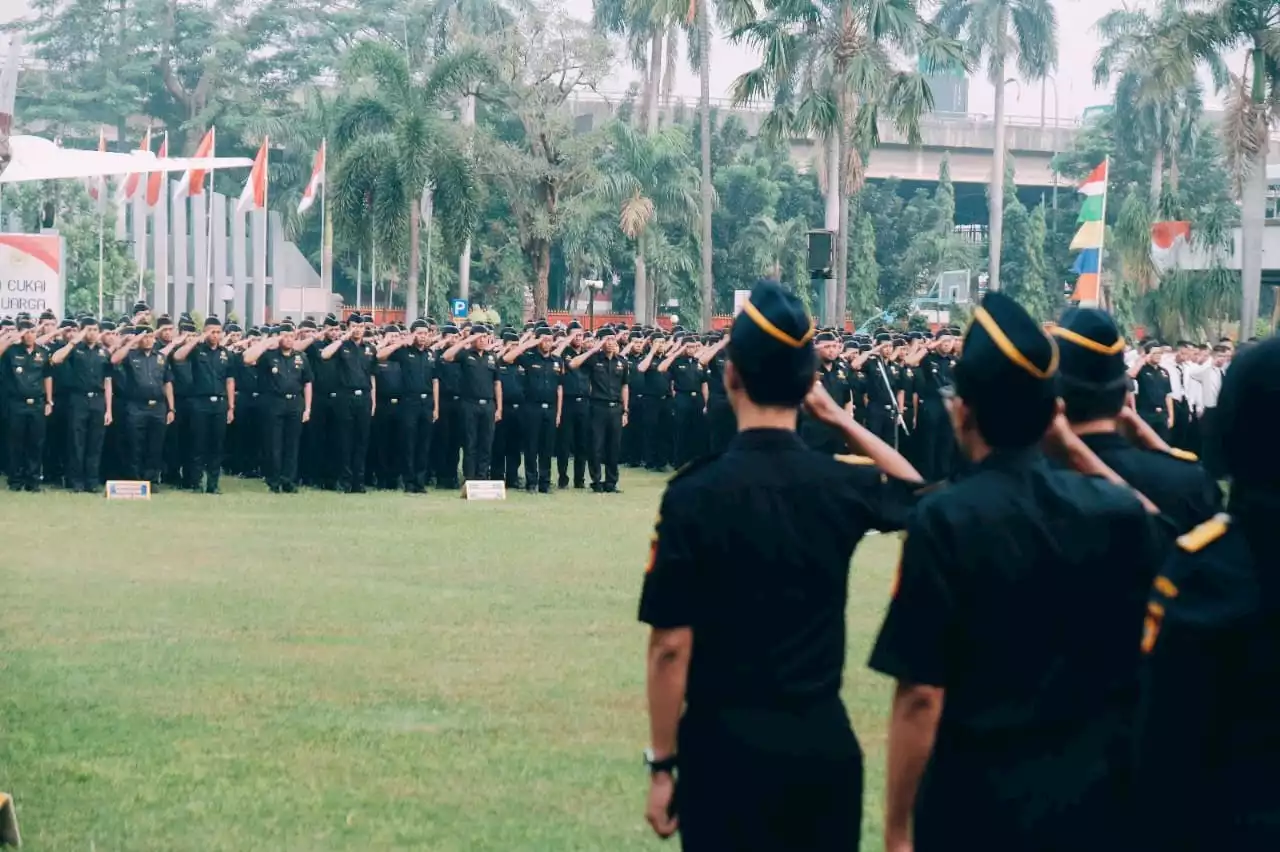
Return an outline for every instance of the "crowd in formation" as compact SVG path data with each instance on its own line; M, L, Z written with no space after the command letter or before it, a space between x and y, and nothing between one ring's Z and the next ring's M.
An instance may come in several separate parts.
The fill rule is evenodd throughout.
M737 429L723 380L728 334L621 325L589 330L574 322L550 326L544 321L494 330L479 323L438 324L430 318L380 327L360 314L245 329L210 316L198 331L190 315L154 318L141 302L118 321L25 316L0 320L0 353L3 357L0 460L12 490L36 491L45 484L96 493L105 479L143 480L158 486L217 493L222 472L264 480L273 492L295 493L300 485L359 494L371 487L421 493L427 488L457 489L465 479L494 479L540 494L567 488L618 492L620 465L664 472L725 448ZM950 384L961 345L959 328L855 334L819 329L814 340L820 381L834 400L884 441L902 450L924 476L941 480L956 469L957 459L942 393ZM1126 355L1139 412L1167 441L1195 451L1212 415L1231 345L1164 347L1149 341ZM814 449L837 452L843 443L838 432L806 417L799 434Z

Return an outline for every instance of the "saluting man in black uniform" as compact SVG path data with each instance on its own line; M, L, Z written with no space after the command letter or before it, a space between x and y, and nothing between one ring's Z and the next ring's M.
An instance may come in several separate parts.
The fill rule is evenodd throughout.
M612 328L607 326L598 331L596 343L586 352L569 361L569 369L585 372L590 382L591 416L591 452L590 461L592 490L597 493L618 493L618 467L621 445L621 433L628 420L629 388L629 364L619 353L617 340Z
M398 415L399 448L405 492L423 494L430 474L432 438L435 425L439 418L439 388L437 352L431 348L432 329L426 319L413 321L409 334L390 338L378 351L378 361L390 361L399 364L403 389Z
M1280 736L1275 711L1280 701L1280 575L1277 571L1276 525L1280 512L1280 457L1274 451L1275 424L1280 421L1280 340L1272 339L1243 348L1225 375L1217 410L1221 426L1223 461L1230 483L1227 511L1178 538L1175 554L1154 581L1147 607L1142 643L1148 664L1137 784L1141 838L1133 847L1144 852L1205 852L1280 849Z
M273 493L295 493L301 429L310 420L313 398L313 377L310 358L296 348L296 334L291 328L281 332L278 337L262 339L244 353L244 363L247 368L256 369L260 378L262 434L262 461L266 483Z
M461 338L444 352L443 360L450 363L457 362L459 371L460 414L463 448L463 480L485 480L489 478L494 429L503 414L502 387L497 374L497 358L489 349L489 329L483 325L473 327L471 336Z
M720 453L726 448L736 432L736 422L724 385L724 373L728 358L726 349L729 339L728 334L720 334L712 344L703 349L699 356L699 361L706 371L708 392L707 415L708 445L711 453Z
M125 402L125 427L127 431L127 467L129 478L150 482L152 493L156 492L163 461L164 436L167 426L175 420L173 378L169 359L155 348L156 335L148 325L136 325L131 342L123 346L112 355L111 362L120 368Z
M1129 377L1136 381L1137 388L1135 404L1137 412L1162 439L1168 442L1173 422L1171 383L1168 373L1159 363L1163 349L1155 340L1142 343L1142 357L1136 360L1129 372Z
M990 293L974 313L948 406L954 433L974 468L962 478L920 500L907 531L892 600L871 657L869 666L897 680L889 729L885 849L955 850L967 837L989 852L1070 852L1132 849L1132 725L1139 684L1138 642L1145 595L1167 542L1133 490L1052 466L1040 448L1046 438L1096 463L1057 415L1057 345L1017 303L1000 293Z
M35 326L29 319L17 323L17 330L0 339L0 371L4 378L9 399L6 424L7 428L9 487L11 491L39 492L47 419L51 416L54 406L53 382L49 356L46 350L37 344Z
M562 416L557 438L558 488L564 489L569 487L569 459L573 460L573 488L583 490L591 452L590 377L584 371L568 369L563 382L564 392ZM571 361L586 352L583 342L583 328L574 320L567 327L567 334L556 350L564 359L567 367Z
M330 345L341 340L343 332L338 317L331 313L324 318L322 336L319 343L307 351L313 374L313 413L303 430L304 451L303 462L304 483L330 491L337 490L340 470L337 421L339 404L338 360L324 359L321 353ZM352 317L353 321L359 319L357 315Z
M645 419L641 425L643 445L642 457L646 469L657 472L665 470L669 457L673 423L672 382L669 372L661 370L661 364L666 356L668 341L665 335L659 331L654 333L648 353L641 361L633 378L636 384L645 388L645 404L640 413Z
M324 361L337 361L336 376L337 389L333 414L337 435L339 487L347 493L366 493L365 474L370 427L376 404L376 379L373 374L373 366L376 354L372 346L364 341L364 325L357 316L352 316L347 333L325 346L320 355Z
M847 363L838 356L842 346L833 332L819 332L814 340L819 358L817 373L818 380L837 405L853 416L853 403L849 380L849 369ZM803 441L813 449L826 453L838 453L845 444L841 431L801 413L799 433Z
M108 352L100 343L100 328L96 319L86 318L80 322L80 331L68 343L52 355L51 364L62 366L65 386L65 403L68 409L66 422L68 443L66 474L68 489L95 494L101 485L100 468L105 432L112 422L111 410L113 390Z
M862 754L839 695L846 648L845 624L850 558L866 531L902 528L919 485L916 472L899 454L860 427L814 381L813 325L800 301L773 283L758 284L734 322L724 377L739 430L724 454L696 461L672 478L661 503L640 605L639 619L651 627L646 675L652 746L646 754L651 779L645 818L661 837L679 830L686 851L768 850L848 852L859 848L863 784ZM835 456L811 451L796 435L797 408L810 393L814 416L836 429L868 456Z
M697 340L691 335L678 341L659 366L659 370L666 373L671 379L673 393L674 429L674 444L673 463L678 467L703 454L705 447L703 424L708 399L707 376L697 354Z
M533 336L517 347L510 348L503 360L519 365L523 370L523 389L526 409L524 427L525 453L525 487L528 492L550 493L552 465L556 434L561 418L563 399L563 383L566 367L563 358L554 352L555 344L552 330L545 325L535 329Z
M1156 503L1166 517L1173 521L1172 534L1183 534L1216 514L1222 505L1218 485L1191 453L1166 447L1159 451L1134 446L1121 433L1121 422L1132 411L1124 358L1125 342L1110 315L1097 309L1078 308L1067 311L1053 331L1061 353L1061 394L1072 429L1095 454L1118 475Z
M509 489L519 488L520 459L525 447L524 434L525 395L524 390L524 367L517 361L509 362L503 357L499 357L497 363L497 375L502 388L503 419L495 426L491 466L494 479L503 479ZM501 334L502 346L498 351L504 354L516 350L520 335L513 328L505 328Z
M187 413L185 459L183 463L184 487L197 492L203 490L210 494L218 494L226 428L235 418L235 383L232 358L222 343L222 325L218 316L209 316L204 323L203 338L192 335L173 354L174 363L190 365L191 390Z

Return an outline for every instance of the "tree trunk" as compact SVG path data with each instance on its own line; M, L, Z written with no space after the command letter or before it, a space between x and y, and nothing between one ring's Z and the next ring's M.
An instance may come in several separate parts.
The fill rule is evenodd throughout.
M708 5L711 0L697 0L699 34L701 45L700 68L701 196L701 327L704 332L710 331L714 305L714 291L712 263L712 181L711 170L710 61L711 41Z
M647 302L647 273L642 243L643 234L637 240L636 252L634 261L635 265L634 298L634 322L642 325L648 323Z
M1241 323L1238 339L1242 342L1254 335L1259 309L1261 278L1261 267L1267 183L1266 171L1267 149L1264 144L1250 164L1250 173L1243 188L1241 209L1242 247L1241 261L1243 296L1242 300Z
M648 102L646 106L646 133L651 134L657 132L659 113L659 102L662 80L663 52L663 30L658 26L652 34L651 51L649 65L649 87L647 93Z
M1163 144L1159 144L1156 148L1153 158L1150 177L1149 202L1153 217L1158 215L1163 186L1164 156Z
M837 283L834 302L832 309L833 323L842 333L844 326L844 320L847 308L847 278L848 250L849 198L842 193L839 221L839 230L836 255L837 275Z
M421 264L420 234L421 228L421 218L420 198L411 198L409 216L410 221L409 246L409 256L406 297L406 322L411 322L419 316L419 280Z
M1005 167L1005 95L1004 57L997 54L992 59L994 86L994 136L992 156L992 171L988 201L989 211L989 230L988 249L989 253L988 290L995 291L1000 289L999 273L1002 241ZM1002 12L997 25L999 37L1003 37L1005 28L1003 15L1007 14L1002 5Z
M535 318L545 317L548 311L549 289L549 278L551 262L551 242L546 239L539 239L537 248L535 284L533 290L533 308Z
M668 25L666 33L665 56L665 63L662 82L660 108L667 111L669 116L672 115L672 106L679 54L679 26L673 22Z
M1178 194L1180 185L1180 170L1176 145L1170 152L1169 159L1169 188L1171 193L1175 196Z
M471 242L469 238L465 243L459 262L459 283L458 294L459 298L469 301L469 288L471 253ZM461 120L462 126L469 129L475 126L476 99L474 95L469 95L464 99ZM468 155L470 152L470 142L468 142Z
M827 183L825 201L824 228L838 236L840 226L841 176L841 149L839 131L832 132L827 144ZM830 308L834 300L834 283L830 278L822 281L822 290L818 295L821 308L820 322L825 325L830 324L831 320Z

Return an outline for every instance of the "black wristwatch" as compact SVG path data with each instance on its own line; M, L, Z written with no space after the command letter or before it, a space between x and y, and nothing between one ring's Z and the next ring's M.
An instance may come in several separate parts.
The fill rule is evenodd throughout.
M649 748L644 751L644 759L651 775L661 773L673 774L678 765L678 757L674 754L660 760L656 759L653 749Z

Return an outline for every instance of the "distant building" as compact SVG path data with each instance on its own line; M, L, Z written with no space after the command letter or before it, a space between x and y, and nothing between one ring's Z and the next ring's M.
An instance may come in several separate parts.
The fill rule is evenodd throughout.
M918 65L920 72L924 74L934 100L933 112L937 114L968 114L968 100L969 78L962 68L954 71L946 71L935 68L931 74L927 72L921 59Z

